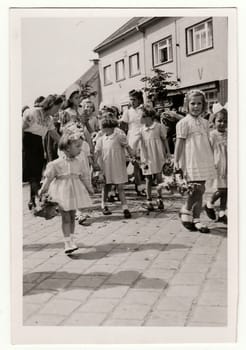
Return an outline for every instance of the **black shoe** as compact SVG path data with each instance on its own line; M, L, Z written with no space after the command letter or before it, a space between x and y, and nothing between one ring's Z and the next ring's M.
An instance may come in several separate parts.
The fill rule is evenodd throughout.
M111 215L112 213L108 208L106 205L103 209L103 211L102 211L104 215Z
M109 201L107 202L115 202L115 197L112 195L110 195L107 200Z
M228 219L226 215L222 215L224 216L218 218L217 222L221 222L227 225L228 221Z
M216 218L216 214L214 209L212 208L208 208L206 204L204 207L204 208L208 217L212 220L215 220Z
M154 211L154 207L152 203L150 201L147 205L147 210L150 211Z
M28 204L28 209L31 210L34 208L36 208L36 206L35 199L33 199L29 201Z
M202 233L209 233L210 231L210 230L206 225L202 224L199 222L195 223L194 224L194 228L195 226L196 230Z
M126 208L123 212L124 216L124 218L128 219L131 218L131 214L129 210L127 209Z
M160 199L159 198L157 202L158 204L158 209L163 210L164 210L164 205L162 200Z

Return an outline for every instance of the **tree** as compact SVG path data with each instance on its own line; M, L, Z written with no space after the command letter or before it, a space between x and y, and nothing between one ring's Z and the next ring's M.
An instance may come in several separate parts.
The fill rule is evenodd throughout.
M165 101L166 99L167 101L167 95L170 90L169 87L178 86L178 85L177 81L171 80L170 79L173 73L169 72L166 72L160 69L153 69L154 75L150 77L148 76L141 78L141 81L146 83L147 87L141 88L146 92L147 96L148 99L151 100L154 106L158 104L163 105Z
M83 98L83 99L88 98L92 96L96 96L97 95L97 91L91 91L92 89L91 84L90 86L88 82L84 83L81 83L83 82L79 80L77 83L80 87L81 89L81 94Z

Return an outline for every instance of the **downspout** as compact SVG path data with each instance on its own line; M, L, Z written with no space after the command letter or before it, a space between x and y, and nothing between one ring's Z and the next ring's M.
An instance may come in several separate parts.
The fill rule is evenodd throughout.
M143 49L143 62L144 72L144 76L146 76L146 55L145 38L145 30L141 28L138 25L135 27L137 31L142 33ZM146 80L144 83L145 89L146 87ZM146 96L144 91L145 100L146 100Z
M179 64L180 63L179 56L179 50L180 44L178 43L177 30L177 21L176 18L174 22L175 28L175 47L176 63L176 78L179 83L181 81L180 77L180 73Z

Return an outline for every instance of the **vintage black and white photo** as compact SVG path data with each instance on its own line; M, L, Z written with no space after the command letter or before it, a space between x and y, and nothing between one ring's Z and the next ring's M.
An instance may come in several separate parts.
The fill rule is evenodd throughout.
M55 326L54 337L64 332L70 342L81 343L80 335L92 326L109 340L111 326L116 332L124 327L123 334L143 336L143 342L175 342L175 332L177 341L201 338L204 343L207 339L227 341L235 336L236 311L237 269L237 204L233 204L237 199L236 171L237 161L233 154L236 149L235 128L237 124L236 101L235 53L232 49L234 36L235 10L223 8L129 10L58 9L12 9L12 52L16 53L11 74L19 84L12 83L12 96L17 96L17 103L11 123L18 119L16 132L19 142L15 152L18 165L16 189L20 195L20 201L12 206L21 206L21 212L13 225L18 228L18 238L13 248L18 262L13 299L18 314L14 327L22 332L23 339L28 343L28 330L31 326L30 340L40 342L50 333L42 330ZM93 334L84 336L85 343L93 343ZM71 329L79 335L71 340L69 333ZM15 340L22 339L17 330ZM234 126L230 121L234 112ZM125 343L120 334L119 342Z

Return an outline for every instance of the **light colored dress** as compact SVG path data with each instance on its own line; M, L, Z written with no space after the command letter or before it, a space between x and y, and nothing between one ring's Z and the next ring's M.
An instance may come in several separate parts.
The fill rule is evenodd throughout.
M55 128L54 122L53 121L53 117L49 116L44 117L43 112L41 108L38 108L34 107L36 108L31 108L26 110L23 115L23 130L26 132L32 133L32 134L40 136L44 138L46 134L49 130L54 130Z
M214 162L216 169L217 175L216 184L215 184L217 188L227 188L227 132L223 132L223 133L216 130L214 130L210 132L210 143L211 143L214 155Z
M51 198L51 200L59 204L60 207L65 211L80 209L91 206L92 203L87 190L82 181L86 181L86 175L83 170L81 161L77 158L59 158L47 164L47 166L44 176L52 180L49 188L48 193Z
M140 146L140 156L141 162L145 162L148 164L148 168L142 167L143 175L151 175L161 173L166 157L166 153L164 145L164 140L166 139L167 133L166 127L159 123L155 122L149 127L143 125L139 132Z
M102 170L105 177L106 184L122 184L127 182L128 178L126 166L126 158L125 149L128 145L126 137L124 134L117 131L113 131L115 132L107 137L105 134L98 138L95 149L95 152L98 152L101 159L99 159Z
M126 123L128 124L128 128L127 139L130 146L131 148L135 142L140 129L142 126L141 120L142 114L142 109L138 107L134 109L135 108L131 107L130 108L125 111L124 111L121 121Z
M176 133L177 137L185 140L184 148L181 161L181 167L183 170L186 177L187 181L204 181L211 180L215 179L216 175L213 158L213 154L211 146L209 140L209 125L208 121L201 117L193 117L189 114L179 121L176 126Z

